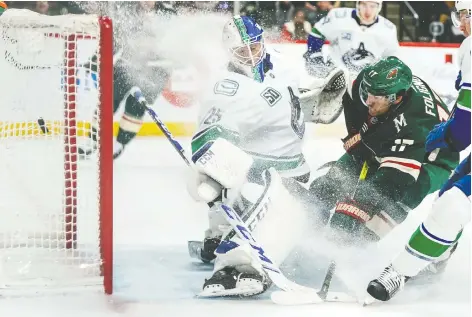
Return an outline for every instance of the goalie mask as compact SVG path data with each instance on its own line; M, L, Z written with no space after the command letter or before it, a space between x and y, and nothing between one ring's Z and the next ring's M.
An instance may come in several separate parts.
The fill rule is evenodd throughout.
M264 61L266 58L266 50L263 38L263 29L252 18L244 16L240 16L236 15L224 26L223 33L223 42L231 57L231 64L246 75L259 82L263 82L264 78Z
M398 97L406 95L412 84L412 73L409 67L396 57L391 56L380 60L376 63L365 68L363 77L359 87L359 94L362 101L369 109L369 114L376 116L384 114L388 111L392 111L396 109L392 109L391 105L398 101Z

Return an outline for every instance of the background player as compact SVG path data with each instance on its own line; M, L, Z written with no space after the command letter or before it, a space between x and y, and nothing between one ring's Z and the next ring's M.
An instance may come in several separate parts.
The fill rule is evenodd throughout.
M341 111L339 107L346 85L350 85L357 75L366 65L370 64L383 57L396 56L399 47L396 26L385 18L379 15L382 7L382 1L357 1L356 9L348 8L332 8L327 15L315 24L308 37L307 46L307 51L304 55L307 76L302 77L300 85L302 107L307 121L312 121L316 123L330 123L335 120ZM324 48L325 40L330 42L328 53ZM339 78L342 73L341 68L345 71L345 79ZM320 114L325 115L330 119L320 118ZM334 86L333 79L337 82Z
M119 10L114 11L107 8L107 14L112 16L114 23L114 100L113 105L115 114L124 102L124 112L120 120L118 133L114 146L114 158L119 157L124 150L125 146L131 142L139 131L143 122L145 111L130 93L131 89L135 86L139 87L150 102L154 102L163 90L169 78L169 69L159 65L165 65L157 53L146 44L155 36L152 20L162 18L169 14L175 14L170 10L160 10L155 1L143 1L139 2L119 3ZM94 152L96 148L94 143L94 148L79 148L79 155L89 155ZM93 125L89 136L96 142L97 130ZM96 56L91 61L91 71L96 73Z
M396 26L387 19L379 15L382 7L382 1L357 1L356 9L346 8L335 8L329 11L327 15L314 25L311 33L308 38L308 48L305 54L305 58L309 61L316 56L312 54L320 52L326 40L330 41L330 54L333 58L335 63L344 65L350 70L354 69L358 73L366 63L358 64L358 62L369 56L375 59L390 56L396 56L399 45L397 38L397 33Z
M422 271L428 269L435 272L442 273L446 266L447 262L457 246L457 242L465 225L470 221L470 196L471 192L470 173L470 153L455 170L453 174L440 190L439 197L433 204L431 212L426 220L422 223L411 237L405 248L383 272L378 278L370 282L367 289L368 293L377 300L387 301L403 288L406 281L412 277L416 277ZM449 120L434 127L428 136L426 143L426 151L430 152L436 149L458 152L464 150L470 145L471 115L470 73L471 69L470 58L470 26L471 4L464 1L456 1L456 11L452 13L452 19L463 32L466 37L460 48L459 54L460 68L462 77L459 94L453 114Z

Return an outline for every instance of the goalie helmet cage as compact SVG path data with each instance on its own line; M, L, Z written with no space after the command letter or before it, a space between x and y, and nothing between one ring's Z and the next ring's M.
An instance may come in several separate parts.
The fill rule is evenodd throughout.
M0 99L0 295L36 293L49 290L80 290L86 287L103 285L105 293L112 294L113 236L113 149L113 36L112 21L107 17L83 15L47 16L21 9L9 9L0 18L0 85L2 92ZM96 147L96 151L85 160L78 157L78 145L91 148Z

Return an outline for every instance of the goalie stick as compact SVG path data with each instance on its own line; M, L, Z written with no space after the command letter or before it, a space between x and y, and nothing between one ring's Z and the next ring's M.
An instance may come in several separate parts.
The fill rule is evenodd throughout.
M302 292L306 294L310 294L312 298L317 296L317 290L312 288L300 285L288 279L281 271L276 263L271 258L264 249L254 238L246 225L235 211L229 206L221 203L220 207L223 211L223 214L228 222L233 228L238 236L243 240L247 241L251 247L258 255L257 260L258 260L269 277L276 286L285 291ZM174 148L189 167L193 168L193 163L188 160L185 154L185 151L178 141L174 139L171 133L157 115L152 108L149 107L147 102L140 89L134 86L132 93L133 95L146 110L159 128L164 134L166 138L170 141ZM320 297L317 302L324 302ZM260 204L261 208L264 208L265 204Z

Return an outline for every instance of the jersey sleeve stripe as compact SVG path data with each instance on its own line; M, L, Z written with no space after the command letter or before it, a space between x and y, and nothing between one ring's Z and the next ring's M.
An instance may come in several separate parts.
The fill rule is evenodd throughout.
M457 103L462 109L466 109L468 108L470 112L471 102L471 91L469 86L468 88L462 87L460 90L459 95L457 99Z
M415 180L418 178L421 168L422 164L416 160L400 158L396 157L386 157L381 159L381 163L379 168L383 168L388 167L396 169L404 173L410 174Z
M239 135L237 132L226 129L220 125L213 125L196 134L192 139L191 143L192 153L196 153L208 143L214 141L219 138L223 138L233 143L234 144L238 144L239 140Z
M310 35L311 35L317 38L322 39L324 40L325 38L323 34L315 27L313 27L310 33Z
M457 108L467 112L471 112L471 109L469 105L469 107L465 106L462 106L460 103L459 105L458 103Z

